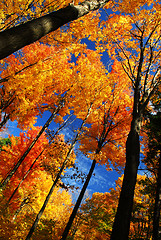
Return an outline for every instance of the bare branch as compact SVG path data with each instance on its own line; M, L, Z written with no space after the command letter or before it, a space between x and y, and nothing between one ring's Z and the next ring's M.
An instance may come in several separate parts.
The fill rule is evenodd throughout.
M143 91L145 95L146 92L147 82L150 70L152 64L153 56L153 49L150 45L150 54L149 63L147 68L145 77L144 82L144 90Z

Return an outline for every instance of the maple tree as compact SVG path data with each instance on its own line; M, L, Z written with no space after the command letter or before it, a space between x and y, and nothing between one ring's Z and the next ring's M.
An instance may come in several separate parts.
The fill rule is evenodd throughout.
M21 189L21 198L23 201L14 213L9 213L7 216L2 213L0 221L1 227L1 237L6 238L12 237L12 239L17 239L24 238L27 234L28 230L31 226L32 222L40 208L43 201L47 193L47 189L51 186L52 182L52 178L43 171L37 172L40 181L36 181L33 185L33 190L25 187ZM50 239L59 239L59 235L60 235L63 229L64 224L70 212L71 201L71 197L68 192L57 187L54 191L52 196L50 200L50 204L47 208L40 222L39 227L35 233L34 238L37 239L42 239L46 237L46 230L48 233ZM51 221L52 225L49 225ZM15 202L16 205L16 199ZM54 231L51 230L54 229Z
M65 62L67 68L66 77L64 77L65 71L62 72L62 78L64 82L64 89L61 80L60 70L57 66L53 66L54 62L49 58L50 62L46 62L46 67L48 68L50 63L52 64L50 71L52 71L53 67L59 72L51 72L50 78L46 73L43 76L40 71L40 66L32 66L31 72L27 70L24 74L23 70L20 74L15 74L15 65L17 66L17 58L14 58L14 64L7 70L2 73L8 75L8 71L14 70L15 76L10 76L8 81L2 86L2 92L4 93L3 98L6 98L4 88L5 90L11 92L11 84L17 83L12 90L17 95L11 105L10 105L5 109L5 113L10 115L11 120L17 119L23 129L28 123L28 126L33 125L33 120L39 112L43 113L46 109L52 112L51 116L33 142L30 147L31 148L36 140L56 116L55 121L63 121L62 117L67 114L69 114L69 110L74 108L74 113L80 118L84 117L84 113L86 110L85 106L88 108L97 91L97 101L95 101L95 107L103 101L106 95L105 90L102 85L104 80L107 85L106 71L101 62L99 57L92 50L86 50L85 53L88 57L88 62L85 55L83 54L79 57L72 69L72 63ZM29 150L27 150L16 165L11 173L1 185L5 186L25 157ZM35 78L33 71L40 72L41 77L37 76L37 81L32 81L30 82L27 80L31 75ZM35 53L29 59L27 53L25 56L25 62L31 60L32 62L40 60L40 56L35 58ZM96 68L92 67L93 72L89 73L87 72L91 67L91 63L96 66ZM31 47L38 51L39 44ZM84 111L79 103L80 99L84 107ZM61 60L58 64L62 70L62 64ZM19 89L24 89L24 96L20 90ZM100 79L100 81L95 82L96 77ZM90 83L84 81L84 80L88 78ZM40 88L36 88L39 81ZM36 91L39 97L35 98ZM20 77L22 82L16 80ZM74 74L79 71L79 76ZM18 68L22 67L18 63ZM43 79L47 77L47 82ZM12 117L11 112L13 112L13 119ZM96 59L92 59L94 55ZM30 84L28 88L26 84ZM55 115L59 112L59 116ZM63 62L66 61L64 57ZM55 81L52 80L54 76ZM62 107L63 111L60 111ZM51 85L50 88L47 86Z
M89 56L87 62L87 59L85 55L81 55L76 63L74 70L73 71L75 75L75 72L79 72L79 75L74 77L75 82L73 84L74 84L74 88L68 89L71 91L67 91L69 97L67 98L65 100L67 101L69 99L68 105L72 110L73 108L73 104L78 107L74 107L74 112L78 117L83 118L85 114L85 113L89 108L91 104L96 108L101 102L105 99L106 95L103 83L102 81L104 80L106 84L107 79L106 76L106 71L102 64L100 63L100 59L95 53L95 59L93 59L94 53L93 51L86 51L86 55ZM19 160L18 162L19 163L14 166L14 171L11 171L4 182L5 183L4 185L2 181L3 186L6 186L6 184L11 178L25 159L27 155L31 149L31 145L33 148L33 142L35 144L40 135L40 132L33 141L29 147ZM77 101L79 101L82 94L83 92L83 96L85 96L88 98L82 98L82 104L84 104L84 108L80 112L81 105L78 105ZM65 113L59 111L60 116L56 117L56 121L62 121L62 117ZM94 72L95 73L90 74L90 75L86 73L91 67ZM61 92L64 93L66 90L68 86L65 86L65 90L61 88ZM46 126L45 124L41 131L41 135L44 130L45 130ZM91 66L91 62L97 66L97 68L93 68L93 66ZM90 82L85 82L84 79L85 79L88 78ZM99 78L101 81L95 81L96 78ZM53 185L54 186L57 181L59 177L59 174L58 177ZM63 170L65 165L64 164L61 170L62 171ZM51 93L53 93L53 89L51 89ZM76 96L79 96L78 100L77 100ZM98 101L94 101L95 97ZM56 95L56 96L59 100L59 96ZM67 114L68 112L68 107L67 108ZM70 86L71 84L68 80ZM51 102L49 104L51 107ZM10 78L11 78L12 81L12 75ZM26 88L25 85L24 83L24 87ZM55 110L57 111L57 107ZM24 80L26 77L25 75ZM67 95L66 93L65 96Z
M107 49L112 59L117 59L118 72L124 71L127 75L131 82L134 100L131 127L127 140L126 147L126 164L124 174L124 179L118 207L112 231L111 239L128 239L134 192L136 181L138 165L139 165L140 145L139 137L145 110L148 104L150 99L159 85L160 83L160 4L154 1L153 3L153 7L138 7L133 9L129 7L128 11L125 16L121 14L126 8L127 4L124 2L118 6L117 10L120 10L120 14L113 14L109 16L108 20L102 23L100 33L100 38L97 45L99 50L102 51ZM108 28L112 29L110 33L106 29Z
M71 145L79 140L80 148L86 155L93 160L92 167L81 193L78 208L91 176L96 163L105 165L108 170L111 162L115 169L125 166L125 141L126 143L126 165L122 190L111 239L127 239L129 230L131 239L133 234L138 238L141 233L139 226L146 231L151 231L146 219L142 219L145 212L141 209L136 214L136 219L132 211L133 198L140 152L139 138L145 111L152 96L160 85L160 4L158 0L136 1L99 1L93 0L81 2L75 1L72 5L69 0L63 1L22 1L15 0L0 2L0 14L2 14L0 39L2 40L2 57L9 56L0 61L0 97L1 121L0 126L2 130L9 119L13 121L17 120L19 127L24 130L32 128L38 117L50 110L51 118L43 128L38 131L35 129L31 136L26 137L22 133L19 138L11 138L12 144L4 147L5 151L1 151L2 173L3 200L9 199L9 212L12 206L15 211L14 218L17 219L22 216L24 207L32 202L36 205L34 198L34 176L41 177L50 189L53 183L49 186L45 179L50 177L57 179L55 183L60 183L60 173L68 166L68 161L64 160L70 145L61 140L60 136L54 138L55 142L49 144L43 133L51 120L63 125L71 112L83 122L85 121L88 125L82 125L82 129L78 129L75 140L70 139ZM37 205L35 214L27 228L24 220L25 232L19 237L26 236L31 226L47 195L44 190L44 196ZM112 61L112 70L109 74L101 60L101 54L105 50ZM12 229L13 223L7 218L2 217L1 223L6 232L4 236L8 239L9 229ZM47 222L43 230L52 232L52 225L55 225L55 221L50 221L50 217L45 218L41 217L40 223ZM108 237L112 227L105 220L105 231L102 235L98 232L93 236L99 238ZM112 12L108 17L107 21L101 19L102 17L98 11L92 11L103 7ZM40 28L42 21L47 21L40 34L36 37L30 33L30 27L34 26L34 30L38 33L37 24ZM97 50L89 50L82 40L87 38L95 44ZM56 234L49 237L59 239L63 233L62 226L55 229ZM41 228L39 223L35 233L41 240ZM54 19L54 25L48 27L49 19ZM134 222L130 230L130 223L131 211ZM51 154L56 158L55 162L50 161ZM10 41L8 34L18 42ZM23 47L23 48L10 56L9 54ZM68 211L68 218L62 219L66 225L69 215ZM43 37L40 42L30 43ZM24 147L20 149L20 138ZM39 163L43 158L43 163L40 168ZM130 131L127 141L125 135ZM30 216L23 212L26 219ZM11 171L6 173L6 166ZM134 201L134 208L139 205ZM88 234L88 238L92 235L91 230ZM31 190L27 184L31 182ZM64 23L71 22L60 28ZM12 155L15 165L12 164ZM36 172L34 165L38 167ZM112 213L112 221L115 214ZM21 37L20 41L15 39ZM89 109L90 113L86 119ZM24 31L21 35L19 31ZM104 227L100 224L100 229ZM81 15L87 15L80 18ZM79 15L75 15L76 11ZM60 157L62 153L64 157ZM8 224L8 228L4 224Z
M53 183L45 200L42 207L37 215L37 216L28 234L26 238L26 240L29 240L31 237L44 211L56 186L62 173L64 169L68 164L68 163L73 151L73 149L77 141L82 129L89 114L89 110L86 117L82 123L78 131L78 132L73 140L73 141L67 152L66 150L66 154L64 160L63 158L57 174L55 178L54 180L53 178Z
M12 177L18 169L20 166L24 161L26 157L32 149L33 147L44 132L45 130L51 122L55 116L55 115L57 112L58 109L59 111L59 105L55 112L51 114L51 115L45 124L38 133L37 136L36 135L34 139L32 139L32 140L28 146L25 150L22 155L21 154L17 162L18 163L15 163L13 167L3 180L1 182L1 187L2 189L6 187L7 184Z
M41 169L46 171L49 169L51 164L55 166L53 169L54 175L59 170L57 170L61 164L63 160L63 155L65 155L68 147L64 141L63 136L59 135L53 140L54 142L49 145L47 139L43 133L42 135L33 148L27 156L25 160L20 166L17 171L12 178L7 187L3 193L4 195L6 194L9 196L18 183L25 175L32 166L32 176L35 177L33 173L33 169ZM36 127L31 130L28 130L27 134L21 133L20 137L16 137L12 136L11 139L11 145L3 146L0 156L2 166L1 173L1 179L5 178L8 173L16 163L18 158L24 153L32 141L35 137L40 128L41 127ZM73 160L68 162L67 167L71 165ZM55 160L54 163L51 161L52 157ZM32 178L30 176L30 182L32 182ZM72 159L74 159L74 155L73 157ZM49 173L52 174L52 172ZM34 166L33 164L34 161ZM50 162L49 161L50 158Z
M109 74L108 79L109 84L107 90L108 94L106 102L102 103L98 110L89 116L87 120L88 123L92 124L91 128L86 128L80 142L81 143L80 148L86 155L90 157L93 161L85 182L75 205L67 225L62 236L62 240L65 240L67 236L77 212L89 182L95 167L96 163L105 164L109 171L109 159L116 168L116 165L120 166L124 166L124 155L125 137L127 133L129 117L125 117L131 110L126 110L127 106L130 108L131 99L129 95L127 89L125 92L122 88L123 84L128 85L125 77L122 81L120 80L118 84L114 84L116 75L115 68L113 66L113 71ZM126 122L126 126L123 132L122 128ZM120 130L123 136L120 139Z
M102 82L104 77L105 82L107 81L103 66L99 66L97 61L99 60L98 57L93 62L93 59L91 59L92 62L97 64L97 69L96 76L93 77L93 74L82 76L85 78L90 78L91 80L89 85L87 81L87 86L82 80L81 70L83 68L83 73L85 73L85 69L88 65L86 60L87 60L84 55L83 55L78 58L78 63L81 58L81 68L81 69L79 64L76 67L76 71L79 72L79 75L75 75L74 92L76 91L80 102L81 96L82 95L87 97L88 98L83 98L81 102L83 104L84 102L84 109L80 112L80 108L79 104L78 106L74 108L74 112L77 116L78 117L83 119L82 123L80 127L77 131L77 133L75 137L72 141L71 145L64 161L60 167L60 169L47 196L44 203L35 220L28 234L26 239L30 239L32 235L35 228L36 227L43 212L58 181L61 175L64 168L67 164L72 151L80 136L83 128L88 119L91 114L92 110L92 114L97 107L98 109L98 103L99 105L101 100L102 102L106 96L104 88L102 88ZM99 82L94 82L97 77L98 74L103 74L101 79L101 83ZM87 52L88 55L89 53L88 63L92 64L89 62L91 55L91 51ZM68 102L71 104L72 101ZM102 93L102 97L100 96ZM75 104L75 99L74 102Z
M1 219L1 223L2 225L8 222L8 229L5 227L3 227L2 236L8 236L10 227L15 228L17 224L13 223L16 221L24 222L20 219L26 217L27 219L30 214L30 218L34 218L33 209L35 213L36 213L40 207L43 200L46 194L47 189L51 186L53 179L53 175L56 175L60 165L66 155L69 146L65 143L62 135L57 135L52 143L51 142L50 146L44 133L37 142L34 147L28 155L23 163L9 183L6 189L2 192L1 201L1 212L3 213L3 217ZM14 165L17 160L17 155L22 155L25 150L28 146L39 130L40 127L36 127L26 133L26 137L23 133L18 137L11 136L11 145L3 146L0 156L1 164L4 166L1 170L1 179L5 176L8 170ZM51 218L55 221L58 222L58 216L63 219L61 211L64 211L64 218L65 216L65 211L67 215L69 214L68 210L71 203L71 199L69 194L64 190L60 190L59 184L55 189L53 194L50 199L51 202L50 205L45 212L42 222L46 217L47 221ZM13 239L17 239L16 236L26 235L28 230L27 223L32 224L26 219L26 223L25 230L23 224L13 233ZM25 177L17 189L13 196L12 193L17 185L25 175L31 166L32 166L32 170L26 179ZM66 166L67 167L71 166L75 158L74 153L71 153L71 155ZM55 167L50 172L51 165ZM35 160L38 155L39 157L35 163ZM29 211L31 205L32 207L32 211ZM58 207L61 210L58 213ZM53 218L53 214L55 214L54 219ZM44 150L42 154L42 149ZM34 162L33 167L32 164ZM59 223L58 226L59 229Z
M60 92L60 84L59 79L63 78L65 82L68 82L71 77L71 65L68 61L68 56L65 57L64 54L59 55L60 62L52 60L53 51L56 49L54 48L37 43L33 45L29 48L28 47L23 49L24 55L23 61L21 56L12 56L7 59L1 66L2 73L1 74L2 79L6 79L2 86L1 91L1 112L5 114L4 118L10 117L8 118L13 121L16 120L18 121L18 126L22 128L31 127L35 123L36 119L36 115L42 114L44 111L48 110L53 111L60 101L60 96L56 96L53 91L55 88L55 93ZM61 86L61 90L60 94L67 90L70 86L66 84L66 88L64 90ZM64 70L62 73L62 65L65 65ZM8 67L6 69L6 63ZM10 61L12 64L10 65ZM51 70L55 69L55 71Z
M22 5L18 0L15 0L13 5L12 1L1 3L1 11L2 19L0 23L2 25L1 28L3 30L0 35L1 41L1 59L5 57L19 49L39 39L43 36L57 29L67 23L74 20L78 19L92 11L99 9L105 6L109 7L109 6L114 5L118 5L117 0L116 3L108 0L101 0L79 1L75 1L74 4L67 0L62 2L58 0L56 3L52 1L47 0L43 1L24 1ZM124 11L129 11L129 6L133 9L137 8L140 4L144 3L140 0L134 4L130 2L125 8L124 6ZM147 1L148 5L154 1L145 0L144 5ZM27 22L24 24L20 24L20 22ZM111 4L108 6L108 1ZM15 26L18 24L20 26Z
M10 170L16 163L18 158L21 157L35 137L40 128L41 127L37 127L32 130L33 131L29 130L27 134L22 133L21 132L20 137L17 137L11 136L11 145L3 146L0 156L0 160L2 165L1 172L1 178L2 182L3 180L6 176ZM31 150L31 151L26 160L26 162L21 165L16 174L12 179L12 182L8 183L12 185L12 187L8 186L9 187L5 190L10 196L10 194L16 185L18 181L18 179L22 177L29 167L34 159L37 157L47 143L47 140L43 134L35 146L36 150L36 151Z

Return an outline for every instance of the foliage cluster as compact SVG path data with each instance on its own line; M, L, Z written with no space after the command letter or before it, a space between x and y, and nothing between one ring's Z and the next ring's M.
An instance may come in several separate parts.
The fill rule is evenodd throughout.
M63 26L43 37L38 41L24 47L0 61L0 132L6 131L6 123L15 122L21 131L19 136L9 136L5 139L0 139L0 178L1 182L0 209L1 239L29 239L28 234L34 221L33 239L61 239L63 232L73 208L72 197L70 190L73 186L67 186L65 181L67 169L75 167L76 173L70 176L70 181L76 179L87 180L79 171L75 161L80 159L82 153L96 164L104 165L108 171L112 170L120 172L125 168L124 180L123 174L116 182L116 187L104 193L95 193L82 205L75 218L67 239L109 239L113 230L117 235L118 219L121 202L121 197L125 196L127 200L123 207L126 215L131 215L131 224L129 224L129 239L152 239L155 195L155 186L158 185L160 150L160 131L158 127L160 113L161 71L160 67L161 45L161 19L160 4L158 0L146 0L131 1L120 0L116 1L108 1L103 10L93 11L82 17ZM7 31L30 20L34 20L67 7L72 1L30 0L5 0L0 3L0 34ZM144 156L144 164L149 175L137 175L139 163L140 141L143 147L141 149ZM39 117L43 118L50 113L52 117L41 127L35 126ZM83 6L84 2L76 0L72 6ZM96 4L96 0L90 0L88 4ZM108 55L106 65L103 57ZM49 126L53 120L54 130ZM126 208L133 203L130 211ZM129 186L126 182L126 176L129 181ZM130 189L126 197L126 189Z

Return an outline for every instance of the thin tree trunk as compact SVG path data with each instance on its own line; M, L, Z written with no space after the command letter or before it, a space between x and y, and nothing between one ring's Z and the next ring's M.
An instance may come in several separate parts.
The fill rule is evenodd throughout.
M90 170L87 176L86 180L80 193L76 203L73 210L68 222L62 236L61 240L65 240L66 239L72 224L77 212L83 198L85 192L87 188L88 184L90 180L96 164L96 162L97 161L93 160Z
M91 11L93 11L98 9L102 7L108 2L111 0L85 0L84 2L79 4L79 5L74 6L73 3L66 7L59 10L46 15L46 16L41 17L15 27L13 27L0 33L0 59L4 58L25 46L30 44L38 40L42 37L51 32L54 31L65 24L87 14Z
M161 154L160 152L159 166L158 170L157 183L156 193L155 202L154 212L153 223L153 240L158 240L160 239L159 232L159 223L160 217L161 201ZM160 151L161 153L161 150Z
M37 215L37 216L27 236L25 240L30 240L31 237L41 217L48 203L53 192L56 185L57 184L60 177L67 163L69 158L76 143L81 133L81 131L90 113L91 108L92 106L92 102L88 110L87 114L80 127L78 131L77 130L77 134L67 154L66 158L63 163L60 169L54 182L53 183L52 187L51 187L49 192L46 198L42 207Z
M70 217L66 227L63 233L61 240L65 240L66 239L73 222L73 221L75 217L82 200L85 192L87 188L88 184L90 180L96 164L96 162L97 161L93 160L90 170L87 176L87 178L80 193L76 203L74 207L73 211ZM107 114L104 115L104 120L103 129L101 134L98 140L98 145L96 150L96 154L100 154L99 153L104 145L105 142L108 136L108 135L112 128L113 122L114 124L113 119L111 119L109 120L111 105L110 106L108 110ZM118 111L118 107L115 112L115 117ZM108 140L106 143L107 144Z
M19 167L24 160L25 158L33 147L42 134L46 129L55 117L56 115L62 107L64 105L61 105L56 108L55 112L51 114L51 115L40 131L29 147L18 161L13 168L9 173L5 179L1 181L0 188L4 189L6 186L8 182L12 177Z
M135 130L131 130L128 136L128 138L126 144L126 164L124 172L124 177L120 196L119 203L116 214L111 237L111 240L128 240L131 216L133 204L133 200L136 181L137 177L137 173L139 162L140 146L139 139L139 135Z
M31 237L41 217L49 201L55 187L59 179L61 174L64 169L66 162L65 160L55 180L52 185L52 187L51 187L49 192L44 202L42 207L37 215L37 216L27 236L25 240L29 240Z
M29 169L24 176L14 191L8 201L6 205L6 207L8 206L13 197L17 191L19 187L20 187L24 180L25 180L32 169L34 165L40 156L42 155L46 148L44 148L39 155L33 162ZM68 117L67 120L64 121L64 122L58 129L55 133L53 137L53 138L54 140L54 138L59 132L66 124L68 120ZM52 139L50 143L51 144L53 140Z
M25 180L32 169L34 165L38 159L42 154L44 151L43 149L37 158L36 158L26 173L18 185L13 192L11 196L7 202L6 206L7 208L9 204L12 199L19 188L23 182Z
M12 220L13 223L14 221L15 220L17 216L25 205L27 204L28 198L27 196L22 202L19 208L20 209L17 209L15 214L14 215L13 219Z

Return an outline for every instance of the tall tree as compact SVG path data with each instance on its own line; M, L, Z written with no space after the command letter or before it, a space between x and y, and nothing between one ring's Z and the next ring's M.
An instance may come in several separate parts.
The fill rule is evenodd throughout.
M1 228L3 225L3 218L5 223L8 221L9 228L3 227L7 232L2 234L1 236L9 234L10 225L16 225L12 227L15 228L19 221L22 216L24 217L27 225L30 226L31 222L26 219L29 215L33 221L34 216L41 206L48 189L51 185L54 177L57 173L63 161L66 156L66 153L70 147L68 143L65 143L64 138L61 134L54 138L54 142L49 146L47 137L44 133L37 142L34 147L26 158L25 163L21 165L21 166L16 173L9 183L7 187L3 192L1 198L1 202L0 211L3 216L4 217L0 217L0 222ZM0 161L2 165L0 173L0 178L6 175L8 171L17 160L17 156L21 156L30 143L35 136L41 127L36 127L31 130L28 130L25 136L22 132L19 137L10 136L11 144L7 146L3 146L0 156ZM67 208L67 214L70 206L70 200L69 202L69 206L66 205L69 199L69 194L64 192L60 187L62 182L63 181L59 180L59 184L54 191L49 207L46 211L47 216L42 217L48 222L50 218L50 213L52 219L52 212L57 219L57 214L60 209L59 216L63 215L60 210L64 208L61 205L65 204ZM74 162L76 154L72 153L65 167L70 167ZM13 197L12 194L13 190L17 185L17 183L21 183ZM27 235L27 229L25 226L24 229L21 229L22 235ZM26 174L32 166L32 170L26 179ZM60 200L63 196L68 198ZM32 205L33 210L29 209ZM54 208L51 211L51 205ZM35 163L35 159L39 157ZM41 151L45 149L43 152L43 155ZM55 207L53 206L55 201ZM29 211L26 211L27 207ZM62 218L62 222L65 220ZM39 156L41 153L41 157Z
M87 119L90 113L91 107L88 110L87 114L80 127L75 137L72 142L71 146L70 146L68 151L67 152L66 156L63 160L62 164L59 169L57 174L50 189L48 194L47 195L42 207L37 215L37 216L26 238L26 240L29 240L31 237L42 215L47 205L54 190L59 180L61 175L64 170L64 169L68 163L69 160L72 154L74 147L77 142L80 135L83 127L86 122Z
M35 82L31 80L29 87L26 86L27 76L30 77L30 71L22 76L23 81L21 83L18 81L14 81L14 77L10 79L11 81L7 82L5 86L7 92L11 91L9 82L16 85L15 90L17 96L14 102L5 111L9 112L13 109L20 122L24 123L24 118L28 118L27 123L32 122L34 115L40 111L43 112L46 110L53 112L43 127L40 132L26 151L21 157L10 173L6 177L1 184L3 189L24 160L27 155L39 137L48 126L55 117L55 121L62 122L65 115L70 113L70 109L74 109L74 114L81 119L85 119L86 112L89 108L91 103L94 101L94 107L96 108L102 102L105 100L106 94L107 79L106 72L107 72L100 60L100 56L98 56L95 52L90 50L86 50L84 54L80 55L72 69L71 70L72 64L66 64L68 69L66 73L67 76L64 77L65 72L59 74L60 70L59 68L54 72L52 72L52 68L48 68L51 73L50 78L45 72L45 75L40 74L40 78ZM18 107L16 106L20 96L22 98ZM41 69L33 68L32 67L31 71L38 71ZM20 89L24 88L24 94L23 96L20 90ZM35 98L35 90L40 97ZM39 44L34 47L37 51ZM46 81L44 87L44 78L49 80ZM62 69L61 63L57 65ZM31 111L31 116L27 113ZM55 75L55 81L52 80ZM39 88L37 87L37 83L39 83ZM30 103L29 102L30 97L32 99ZM27 54L26 58L30 59ZM53 84L53 86L49 87L50 84ZM33 92L29 93L32 88ZM98 77L99 81L95 81ZM90 81L85 81L86 78ZM27 107L26 112L25 110L25 106ZM19 77L17 74L16 78ZM24 111L22 114L21 110ZM62 60L64 64L64 60L62 59ZM15 66L13 64L13 69ZM52 65L54 62L51 62ZM61 76L61 79L58 77ZM96 101L93 99L96 98ZM32 109L35 108L35 111Z
M126 164L124 174L124 178L117 211L112 231L111 240L121 239L124 240L128 239L133 200L138 168L139 164L140 150L140 141L139 139L145 107L147 106L150 99L156 88L160 83L160 69L158 65L159 58L158 54L158 50L154 50L157 44L159 39L156 32L160 29L160 24L159 19L156 19L152 28L151 29L147 28L147 24L149 26L150 21L143 19L146 21L144 22L138 20L135 24L136 28L133 33L131 28L130 30L132 38L139 43L137 49L138 52L137 59L131 61L130 57L127 53L128 49L123 47L120 43L117 42L118 48L118 56L121 60L120 64L121 64L124 70L132 81L134 93L134 100L131 127L126 144ZM154 74L151 74L151 68L156 68L157 69ZM152 22L154 21L153 16L151 12ZM154 34L156 33L154 38Z
M10 171L1 182L0 186L3 190L4 189L9 181L12 177L23 162L26 157L29 153L38 140L44 132L55 117L55 116L59 110L60 109L62 108L62 104L59 105L61 106L57 106L59 107L55 109L55 113L54 111L49 118L41 129L37 135L32 141L28 147L22 155L14 165Z
M29 179L28 183L21 187L20 196L14 199L14 204L11 205L10 210L6 215L3 211L1 211L0 220L0 231L2 239L8 239L11 237L12 239L23 238L27 235L28 230L30 227L37 213L41 207L47 193L47 191L50 187L52 183L52 178L45 171L37 170L37 176L32 183L32 188ZM34 238L37 239L46 239L47 233L49 237L48 239L58 239L68 218L69 217L70 209L72 202L71 196L67 191L60 188L61 187L56 187L50 200L50 205L47 207L44 215L40 222L39 227L36 232ZM13 206L17 208L12 209ZM52 231L53 227L56 228ZM39 181L36 179L39 178Z
M160 57L161 53L160 48L161 41L160 40L160 28L161 24L160 13L160 5L153 1L153 7L146 8L146 6L142 7L133 8L133 4L127 5L124 0L122 4L118 4L117 10L121 12L118 14L109 16L108 20L101 25L102 29L100 32L100 41L98 38L98 46L101 52L103 48L108 49L108 52L113 59L117 59L118 74L124 71L129 79L130 79L133 92L133 109L131 127L126 144L126 162L124 174L124 178L117 211L112 231L111 240L115 240L117 239L124 240L128 239L133 200L140 154L140 142L139 138L144 114L149 101L160 83ZM111 29L111 32L107 31L107 27ZM125 16L121 13L127 11Z
M65 56L62 52L58 55L58 50L54 47L48 46L44 44L36 43L30 46L23 49L23 54L15 56L13 55L7 58L1 65L1 76L2 86L0 91L1 99L0 107L2 119L8 117L12 121L17 120L18 124L18 127L22 128L31 127L36 120L36 116L43 113L48 110L52 112L55 106L59 104L60 97L56 93L63 94L71 89L72 83L71 81L73 72L71 70L73 67L71 63L69 63L70 59L68 52ZM54 53L56 58L52 58ZM60 59L57 62L57 56ZM63 71L62 70L62 65L64 66ZM64 81L67 84L63 84Z
M61 239L64 240L66 239L75 217L91 178L97 162L101 163L106 165L108 171L109 169L109 159L114 166L123 166L124 162L121 161L124 159L124 141L127 130L122 131L122 128L126 122L128 129L128 117L125 117L130 110L126 111L126 106L130 106L130 96L126 93L122 89L123 84L125 84L124 79L117 84L113 84L115 74L112 72L109 76L109 85L107 90L109 94L106 102L99 107L99 109L90 120L93 120L91 128L87 129L86 130L82 139L81 142L82 145L80 147L85 154L89 154L90 158L93 159L92 164L81 191L74 207L66 227L64 231ZM120 139L120 130L122 132L122 136Z

